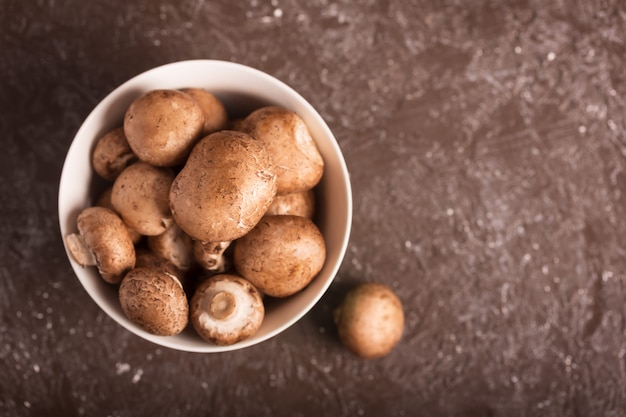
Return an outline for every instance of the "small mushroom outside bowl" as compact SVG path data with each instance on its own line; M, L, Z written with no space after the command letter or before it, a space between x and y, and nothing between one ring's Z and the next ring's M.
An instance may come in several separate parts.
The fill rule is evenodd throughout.
M97 139L105 133L122 124L125 112L133 100L143 93L156 89L180 89L189 87L204 88L220 98L232 117L243 116L264 105L278 105L295 111L306 123L324 160L325 170L321 181L316 188L317 212L315 220L325 239L327 255L323 268L316 278L302 291L287 298L274 300L266 305L266 313L262 326L254 336L231 345L219 346L201 339L189 325L182 333L172 336L158 336L144 331L126 317L121 309L116 286L105 282L99 275L95 267L83 267L74 260L65 246L69 261L79 281L96 304L118 323L133 333L158 345L189 352L218 352L239 349L257 344L279 334L302 318L321 298L337 274L348 244L352 218L352 199L349 175L341 150L332 132L317 111L298 93L281 81L261 71L236 63L213 60L192 60L172 63L151 69L132 78L114 90L95 107L78 130L66 156L59 184L58 207L61 237L66 246L64 237L76 231L76 219L81 210L92 205L105 185L95 172L91 164L91 156Z

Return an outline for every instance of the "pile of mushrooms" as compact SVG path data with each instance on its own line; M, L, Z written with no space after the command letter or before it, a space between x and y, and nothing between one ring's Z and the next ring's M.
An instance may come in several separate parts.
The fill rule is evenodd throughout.
M236 123L230 119L222 102L210 92L196 88L152 90L135 99L127 110L122 124L99 138L94 148L92 162L94 171L110 183L91 207L84 209L77 217L77 232L66 236L66 244L73 258L82 266L95 266L103 280L116 287L123 313L145 331L158 335L176 335L189 326L208 342L223 345L233 344L254 335L260 327L265 314L264 299L289 297L305 288L321 270L327 257L324 238L313 220L315 203L314 189L324 173L324 162L303 120L293 110L272 106L259 108Z

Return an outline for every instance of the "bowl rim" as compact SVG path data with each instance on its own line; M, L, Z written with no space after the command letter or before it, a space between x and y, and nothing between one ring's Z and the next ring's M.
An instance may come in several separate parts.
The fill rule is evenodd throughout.
M57 198L58 222L62 243L75 276L93 301L115 322L134 334L157 345L183 351L201 353L216 353L236 350L252 346L270 339L292 326L308 313L319 301L334 281L345 256L350 238L352 224L353 206L350 176L343 154L337 140L324 119L317 111L303 96L290 86L276 77L253 67L235 62L211 59L194 59L172 62L151 68L137 74L116 87L94 106L75 133L65 156L59 180L59 186ZM67 216L70 212L64 204L63 193L72 169L68 163L73 155L83 143L78 139L86 135L96 116L108 109L118 96L144 79L161 72L174 71L179 67L198 68L205 70L215 66L241 72L260 79L265 83L269 83L282 89L314 119L327 138L339 165L342 185L345 189L346 199L344 211L341 215L346 217L345 225L336 260L329 271L323 285L308 302L284 323L258 337L252 337L229 346L218 346L207 342L205 346L184 346L176 342L175 336L157 336L144 331L132 323L127 323L117 318L118 313L97 290L84 282L83 274L84 268L77 264L69 252L65 239L68 232L66 225L67 219L62 218L63 212ZM89 145L94 146L92 141Z

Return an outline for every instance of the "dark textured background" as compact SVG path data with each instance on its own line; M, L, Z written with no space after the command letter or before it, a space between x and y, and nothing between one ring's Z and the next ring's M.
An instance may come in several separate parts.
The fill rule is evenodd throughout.
M620 1L347 1L248 0L244 1L0 0L0 330L0 414L10 416L42 415L137 416L143 415L286 416L626 416L626 5ZM355 208L352 241L337 280L314 311L284 333L255 347L233 353L204 355L159 348L122 329L96 307L75 278L63 250L56 212L58 182L65 154L78 127L97 102L123 81L153 66L196 57L229 60L259 68L290 84L316 107L336 134L352 176ZM354 357L338 343L330 314L348 288L365 280L392 285L404 302L407 321L404 339L388 357L367 361Z

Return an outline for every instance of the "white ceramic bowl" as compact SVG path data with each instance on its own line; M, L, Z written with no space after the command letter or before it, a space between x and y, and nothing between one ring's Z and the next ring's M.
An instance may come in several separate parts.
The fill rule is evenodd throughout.
M325 238L327 249L327 260L321 272L307 288L295 295L269 305L261 328L253 337L230 346L217 346L201 339L190 326L181 334L174 336L157 336L146 332L127 319L121 309L117 295L117 287L103 282L94 267L83 268L75 262L66 249L71 266L83 287L100 308L121 325L138 336L165 347L193 352L218 352L239 349L256 344L277 335L303 317L319 300L331 284L341 264L348 244L352 217L352 200L349 176L345 162L337 142L324 120L304 98L286 84L263 72L240 64L213 60L190 60L165 65L147 71L122 84L101 101L89 115L78 131L68 151L61 174L58 202L61 237L76 231L76 219L79 212L93 203L94 199L103 188L103 184L91 167L91 154L97 138L109 130L122 124L124 113L132 101L142 93L153 89L195 87L207 89L223 101L230 113L243 115L262 105L279 105L297 112L307 124L325 162L325 172L318 189L319 208L316 220Z

